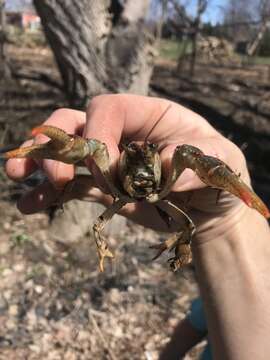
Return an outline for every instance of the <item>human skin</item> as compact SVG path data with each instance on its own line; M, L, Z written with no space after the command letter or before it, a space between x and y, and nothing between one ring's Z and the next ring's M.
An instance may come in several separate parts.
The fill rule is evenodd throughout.
M220 360L227 359L265 359L270 352L270 343L267 338L270 331L270 280L268 275L270 270L270 235L267 221L254 210L249 208L238 199L223 191L217 203L217 191L206 187L191 170L186 170L175 184L169 197L180 206L188 191L192 191L192 196L189 202L191 209L189 213L197 226L197 231L192 243L192 247L197 276L205 306L210 338L215 358ZM59 127L72 134L82 134L87 138L95 138L106 143L110 154L112 172L116 178L119 143L124 140L143 140L163 112L171 105L169 109L150 135L149 140L158 144L161 151L163 174L168 173L171 157L176 146L180 144L190 144L200 148L205 154L215 156L224 161L248 183L249 177L244 156L238 147L222 136L203 118L191 111L175 103L162 99L123 94L121 95L104 95L94 98L90 103L86 113L67 109L57 110L45 123ZM54 203L62 187L74 177L74 166L46 159L37 165L32 159L12 159L7 162L6 167L7 174L14 180L22 180L41 165L51 182L41 185L20 199L18 206L23 213L31 213L42 210ZM126 205L120 213L139 223L158 230L166 230L165 224L158 216L154 208L150 204L136 203ZM90 159L87 163L95 178L82 188L87 189L89 199L108 205L112 202L112 198L96 187L106 191L105 186ZM74 192L70 191L69 198L77 197L76 186L73 186ZM34 141L39 142L47 141L45 137L39 135Z

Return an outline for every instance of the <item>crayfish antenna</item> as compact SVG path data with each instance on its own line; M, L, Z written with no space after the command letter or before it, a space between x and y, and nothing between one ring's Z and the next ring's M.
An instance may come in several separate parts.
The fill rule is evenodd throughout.
M148 139L152 133L153 131L162 119L166 114L171 107L172 106L170 103L160 116L155 123L146 136L144 140L144 143L145 145Z

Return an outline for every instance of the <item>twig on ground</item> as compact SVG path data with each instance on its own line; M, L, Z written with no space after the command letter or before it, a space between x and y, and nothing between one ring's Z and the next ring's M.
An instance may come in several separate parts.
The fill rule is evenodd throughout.
M114 354L110 348L109 349L109 345L107 341L103 335L102 332L99 327L97 322L96 322L94 314L90 308L89 310L89 319L92 323L95 331L103 344L104 348L107 352L111 360L117 360L116 356Z

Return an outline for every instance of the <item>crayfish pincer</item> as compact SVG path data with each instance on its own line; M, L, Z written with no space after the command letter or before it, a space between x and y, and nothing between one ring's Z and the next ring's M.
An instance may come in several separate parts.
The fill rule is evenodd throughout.
M174 257L169 260L171 267L174 271L191 262L192 258L191 251L191 240L195 230L195 226L191 218L182 210L166 198L169 194L174 183L186 168L192 169L207 186L218 189L228 191L245 202L249 207L253 208L267 218L270 216L269 210L259 197L251 190L231 168L218 158L206 155L199 149L190 145L177 146L172 159L170 171L166 179L162 175L161 163L158 146L145 140L144 142L132 142L124 145L119 161L119 184L115 184L110 173L110 159L106 144L94 139L85 139L79 136L70 136L64 131L55 127L43 125L32 131L33 136L43 134L50 138L49 142L21 148L5 153L5 159L16 158L51 159L70 164L77 164L87 158L91 157L103 176L114 200L112 205L108 208L104 212L96 221L93 229L99 257L99 267L102 272L104 268L104 259L113 255L101 233L107 222L126 204L138 201L144 201L154 204L166 222L169 217L160 206L165 204L183 217L183 226L172 236L164 242L153 246L157 250L156 259L164 250L174 250Z

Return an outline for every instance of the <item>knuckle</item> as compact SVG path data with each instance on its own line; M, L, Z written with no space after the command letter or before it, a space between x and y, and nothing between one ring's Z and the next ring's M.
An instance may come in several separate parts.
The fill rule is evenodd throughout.
M50 116L44 123L44 124L49 125L54 125L54 124L59 122L59 120L60 120L64 121L70 114L71 110L72 112L73 110L66 108L60 108L56 110L55 110Z
M123 94L103 94L95 96L90 100L90 101L87 107L87 113L91 112L100 107L104 107L104 105L109 106L116 106L118 107L123 101Z
M88 108L94 108L100 105L109 95L103 94L102 95L98 95L93 97L90 101L88 105Z
M68 112L69 114L71 110L72 109L64 108L60 108L56 110L52 113L51 117L54 118L56 118L61 117L61 118L66 116Z
M247 164L246 158L242 150L235 144L229 140L225 139L226 142L224 146L224 149L226 149L226 152L223 152L222 157L221 155L221 160L229 164L231 168L235 171L240 172L245 180L248 181L249 178Z
M246 158L243 152L237 145L230 141L231 147L231 152L232 156L236 158L241 166L246 166Z

